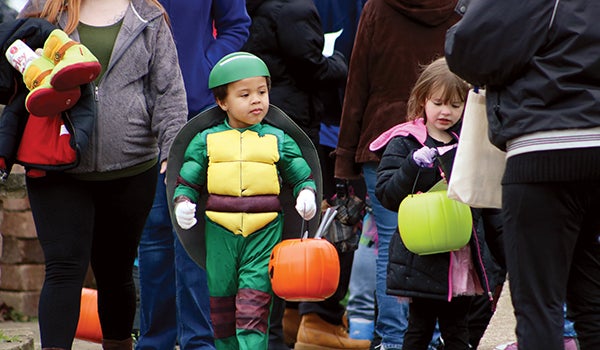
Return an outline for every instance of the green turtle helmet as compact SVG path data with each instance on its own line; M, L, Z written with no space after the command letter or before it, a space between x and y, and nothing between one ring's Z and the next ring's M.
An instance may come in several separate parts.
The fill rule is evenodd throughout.
M269 77L270 75L269 71L265 63L258 57L252 54L245 52L235 52L225 56L217 62L211 71L209 77L208 87L212 89L216 87L247 78L261 76Z

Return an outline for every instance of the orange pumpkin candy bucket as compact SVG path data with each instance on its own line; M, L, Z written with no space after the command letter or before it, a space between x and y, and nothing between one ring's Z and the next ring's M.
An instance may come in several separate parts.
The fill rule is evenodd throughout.
M334 294L338 287L340 272L339 257L336 249L328 240L319 238L335 217L336 211L328 208L314 238L287 239L277 244L272 251L268 269L273 291L278 296L287 301L322 301Z
M291 301L321 301L332 295L337 289L340 271L338 254L334 246L325 239L314 238L287 239L276 245L272 253L269 263L269 271L273 292L284 300Z
M101 343L103 338L98 312L97 303L97 292L95 289L83 288L81 298L80 315L78 325L76 331L75 338L98 343Z

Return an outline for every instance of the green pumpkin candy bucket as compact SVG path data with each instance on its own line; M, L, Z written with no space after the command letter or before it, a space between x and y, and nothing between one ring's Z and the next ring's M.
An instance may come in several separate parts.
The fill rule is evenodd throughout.
M470 207L463 203L448 198L446 189L433 188L429 192L412 194L405 198L400 204L398 212L398 227L402 241L408 250L419 255L425 255L446 252L460 249L468 243L472 232L472 217Z

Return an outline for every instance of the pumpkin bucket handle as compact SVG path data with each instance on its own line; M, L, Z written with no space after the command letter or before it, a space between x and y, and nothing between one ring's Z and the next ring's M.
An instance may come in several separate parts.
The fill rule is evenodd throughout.
M300 233L301 239L305 239L308 238L308 230L305 231L305 227L307 222L308 221L303 219L302 222L301 227L301 231Z
M323 234L329 227L333 221L337 213L337 210L331 207L328 207L325 212L325 213L322 218L321 222L314 237L316 239L320 239Z
M411 196L414 196L415 192L416 185L418 181L419 176L421 172L422 167L419 167L416 175L415 178L411 191Z
M413 183L413 185L410 196L414 196L417 183L422 170L422 167L419 167ZM438 170L439 170L442 177L445 182L446 180L446 178L445 173L440 165L439 167L438 165ZM440 150L439 152L440 147L437 147L438 151L436 156L434 157L437 159L441 158L440 157ZM452 146L455 147L456 145Z

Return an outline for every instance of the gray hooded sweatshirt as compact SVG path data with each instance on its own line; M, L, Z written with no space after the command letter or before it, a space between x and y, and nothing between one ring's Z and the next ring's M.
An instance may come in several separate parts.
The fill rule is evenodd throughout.
M83 154L80 165L71 171L75 173L104 172L124 169L157 158L160 151L160 160L166 160L172 142L177 133L187 120L187 103L183 80L178 61L177 52L170 29L158 7L149 5L145 0L131 0L116 40L110 60L104 74L96 87L97 119L90 144ZM24 16L29 13L39 13L44 6L45 0L29 1L19 15ZM64 27L67 17L63 14L59 21L59 26ZM70 35L75 40L79 40L79 35L77 30Z

